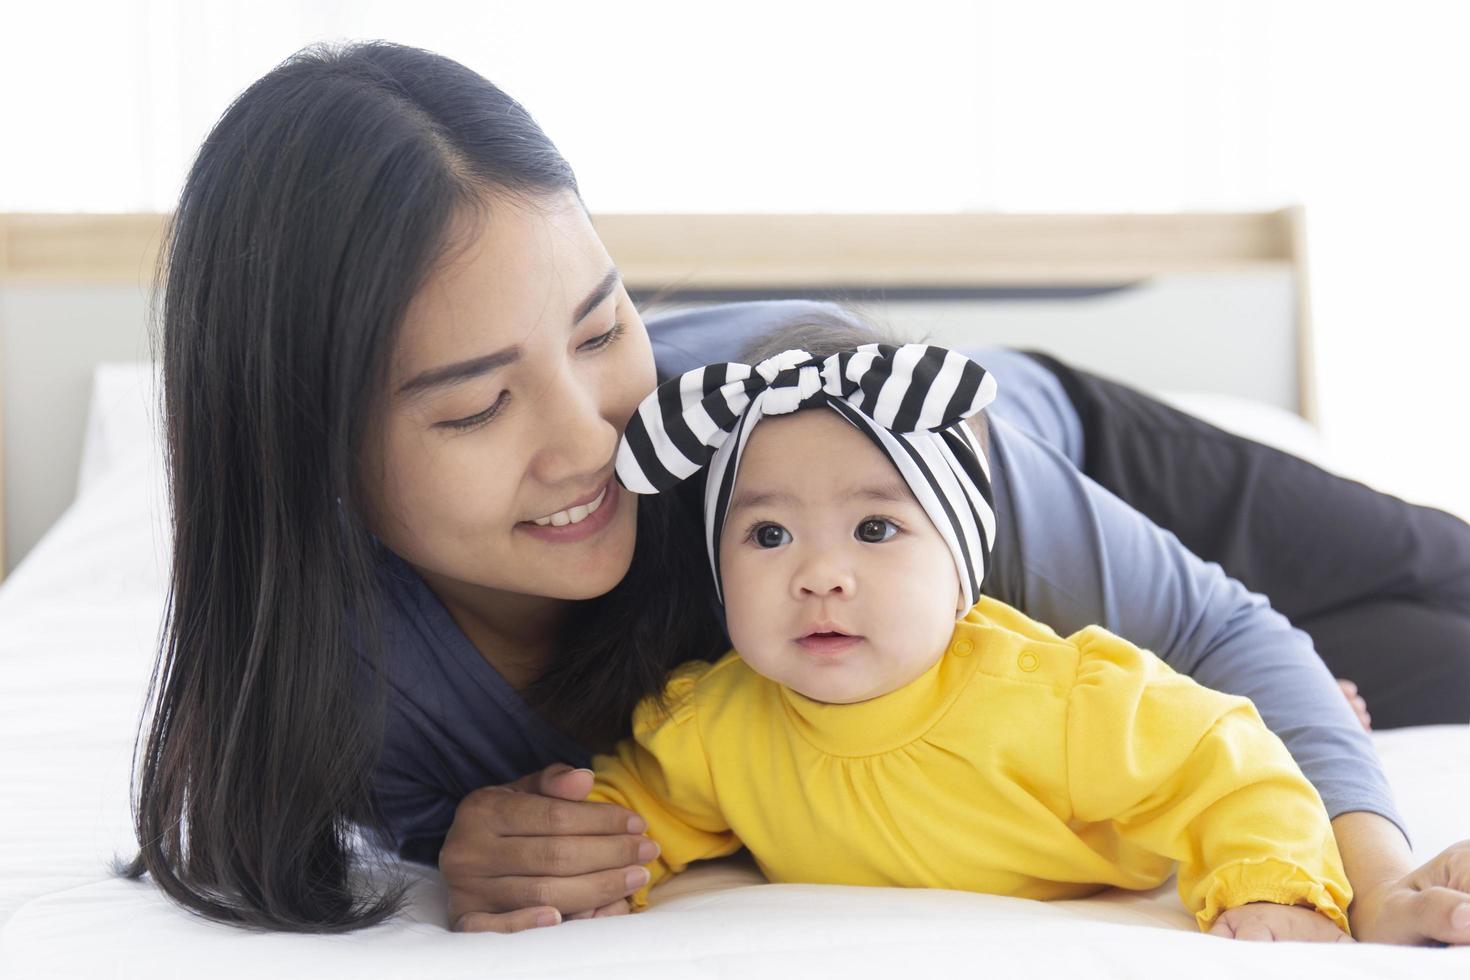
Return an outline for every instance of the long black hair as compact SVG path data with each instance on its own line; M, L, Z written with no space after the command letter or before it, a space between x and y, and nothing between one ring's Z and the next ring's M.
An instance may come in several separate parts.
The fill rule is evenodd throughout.
M572 170L528 113L495 85L454 61L415 48L374 42L307 47L243 91L214 126L188 173L160 261L157 285L173 551L167 611L134 773L133 807L140 852L119 871L134 878L147 874L182 907L215 920L279 930L340 932L379 922L402 907L402 881L361 877L355 827L372 825L370 774L383 738L384 685L354 683L382 658L377 613L379 547L365 523L358 461L387 378L389 352L410 301L446 247L452 218L496 191L527 196L578 191ZM575 616L598 626L565 652L536 695L547 714L604 739L619 730L639 696L656 686L669 659L708 654L720 637L700 603L698 574L667 567L666 539L687 519L664 501L640 501L640 540L628 580L604 598L578 605Z

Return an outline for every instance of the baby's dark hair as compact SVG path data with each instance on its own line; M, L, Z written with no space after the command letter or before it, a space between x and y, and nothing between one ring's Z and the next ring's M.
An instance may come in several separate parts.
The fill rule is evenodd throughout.
M802 311L787 322L753 340L741 351L740 362L754 364L790 349L802 349L819 359L866 344L877 343L898 346L908 343L925 343L929 339L905 336L891 327L882 327L837 304L823 304ZM982 419L984 409L971 418L971 428L987 458L990 454L988 426Z

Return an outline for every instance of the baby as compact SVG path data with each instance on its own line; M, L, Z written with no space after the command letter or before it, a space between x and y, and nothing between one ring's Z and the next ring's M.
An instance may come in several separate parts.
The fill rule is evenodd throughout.
M747 848L770 881L951 888L1038 899L1074 898L1111 886L1150 890L1178 869L1179 895L1203 931L1256 938L1346 940L1351 893L1323 803L1248 700L1202 688L1152 655L1095 626L1066 638L980 592L995 527L987 457L965 420L994 399L994 379L956 352L925 345L866 344L822 358L793 349L755 365L715 364L670 380L646 399L629 425L616 463L619 480L634 492L661 492L706 468L706 544L734 649L715 663L687 663L634 712L633 736L596 760L593 798L639 812L662 849L633 907L646 906L648 887L696 862Z

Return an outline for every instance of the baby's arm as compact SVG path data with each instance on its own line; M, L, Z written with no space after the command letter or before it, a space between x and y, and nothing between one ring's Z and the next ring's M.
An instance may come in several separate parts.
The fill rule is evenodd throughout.
M1300 915L1251 903L1309 907L1347 933L1351 892L1324 805L1278 738L1266 728L1249 700L1209 690L1176 673L1157 658L1094 626L1071 637L1081 652L1077 681L1070 695L1067 734L1069 780L1075 819L1090 823L1110 820L1127 841L1152 853L1179 861L1179 894L1203 930L1210 932L1225 911L1235 910L1225 927L1239 920L1253 934L1262 918L1283 924Z
M712 665L693 662L676 669L665 688L663 706L650 697L634 711L633 737L622 740L610 755L597 755L592 762L596 781L588 800L614 803L638 813L648 824L647 835L661 846L660 854L649 865L650 881L631 897L634 910L646 907L648 891L667 876L681 872L692 861L724 856L735 852L741 846L718 807L699 730L694 694L697 681Z

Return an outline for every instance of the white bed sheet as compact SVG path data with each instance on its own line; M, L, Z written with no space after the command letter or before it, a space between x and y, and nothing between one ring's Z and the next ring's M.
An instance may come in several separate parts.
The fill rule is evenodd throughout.
M655 893L655 908L637 917L576 923L511 937L454 935L445 931L442 885L432 869L402 866L415 882L408 914L379 928L337 938L250 933L198 920L169 905L153 887L109 878L106 862L132 848L127 799L133 733L153 656L164 593L165 532L161 466L155 446L128 446L126 436L90 466L78 500L0 590L0 876L0 976L255 977L265 973L325 977L430 976L792 976L884 977L917 970L1041 976L1065 969L1082 976L1194 975L1421 977L1470 974L1470 950L1232 943L1199 936L1168 886L1143 894L1113 892L1084 901L1044 903L952 892L764 884L752 866L735 859L697 868ZM1413 833L1416 853L1427 857L1470 831L1470 729L1457 726L1383 732L1375 737ZM123 424L112 432L148 431Z

